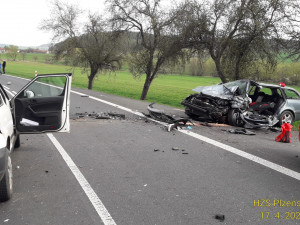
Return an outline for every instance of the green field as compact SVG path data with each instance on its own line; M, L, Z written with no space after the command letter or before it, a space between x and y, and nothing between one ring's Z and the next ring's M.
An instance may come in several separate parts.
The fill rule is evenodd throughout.
M162 75L153 81L147 97L147 101L152 102L156 101L158 103L169 105L177 107L182 107L180 103L183 99L193 92L192 89L197 86L213 85L220 82L220 78L206 77L183 76L177 75ZM100 74L95 80L93 90L99 91L111 94L123 96L135 99L139 99L142 91L145 77L141 77L141 79L133 79L132 75L127 70L114 73ZM21 76L27 78L33 78L36 70L39 74L73 72L73 80L72 87L87 88L88 80L86 74L82 74L79 68L72 70L68 67L61 65L46 64L31 62L8 62L6 70L7 74Z

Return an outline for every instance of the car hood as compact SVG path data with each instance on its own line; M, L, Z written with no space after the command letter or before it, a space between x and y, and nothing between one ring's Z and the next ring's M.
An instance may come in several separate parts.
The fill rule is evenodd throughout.
M200 86L193 89L193 91L207 95L214 97L215 97L228 100L232 100L234 96L234 92L238 89L238 86L231 87L230 89L226 88L225 86L221 84L221 85L204 86Z

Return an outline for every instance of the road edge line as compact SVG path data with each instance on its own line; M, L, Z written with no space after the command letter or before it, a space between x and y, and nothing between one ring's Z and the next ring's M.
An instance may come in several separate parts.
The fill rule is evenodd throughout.
M116 225L115 221L113 219L108 211L87 180L78 168L72 159L57 140L52 133L47 133L47 135L61 155L67 165L79 183L85 193L94 207L94 208L105 225Z

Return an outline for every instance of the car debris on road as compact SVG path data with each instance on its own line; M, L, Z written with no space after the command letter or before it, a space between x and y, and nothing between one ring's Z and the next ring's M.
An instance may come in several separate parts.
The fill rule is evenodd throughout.
M156 120L167 123L169 124L168 129L169 132L174 129L178 129L176 128L181 127L188 125L187 124L189 121L192 125L191 119L186 117L184 118L182 117L176 118L166 114L164 111L159 109L153 108L153 105L156 103L152 103L147 107L149 114L147 115L148 114L143 114L147 117L149 117L155 120Z
M97 113L93 112L91 113L86 112L82 113L74 113L76 114L71 116L73 120L79 119L82 118L102 119L108 119L106 120L113 119L117 119L124 120L126 118L125 115L126 114L122 114L113 112L105 112Z

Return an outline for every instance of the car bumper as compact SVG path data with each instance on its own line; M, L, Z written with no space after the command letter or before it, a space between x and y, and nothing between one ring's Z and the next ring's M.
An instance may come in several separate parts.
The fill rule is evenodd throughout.
M2 179L6 169L7 164L8 152L7 148L0 148L0 180Z

